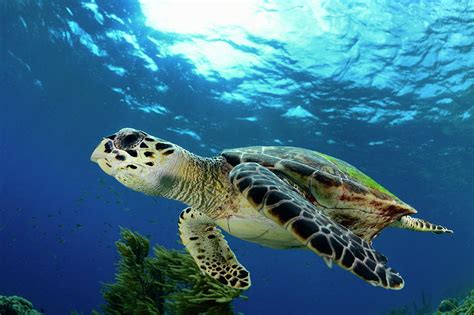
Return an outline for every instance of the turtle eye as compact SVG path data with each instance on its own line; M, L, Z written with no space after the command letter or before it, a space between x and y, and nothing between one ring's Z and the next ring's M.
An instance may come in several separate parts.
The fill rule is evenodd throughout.
M124 137L122 141L122 146L125 147L129 147L135 143L138 139L138 134L134 133L132 134L130 134Z
M113 140L116 147L123 150L127 150L131 149L137 145L137 144L143 140L144 136L144 134L137 131L129 132L131 131L127 131L122 133L117 134L117 137Z

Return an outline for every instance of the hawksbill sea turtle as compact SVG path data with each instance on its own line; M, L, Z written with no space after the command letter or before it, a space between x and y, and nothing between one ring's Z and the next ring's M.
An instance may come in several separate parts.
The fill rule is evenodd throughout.
M448 229L411 216L416 210L399 199L372 179L346 162L315 151L296 147L274 146L257 146L225 150L216 157L208 158L197 156L174 144L131 128L125 128L110 136L103 138L92 154L91 160L97 163L103 171L130 189L154 196L160 196L180 201L190 206L181 212L178 223L180 239L201 270L220 282L233 288L246 289L251 285L249 272L241 265L228 245L220 229L238 238L273 248L306 248L320 255L330 267L333 262L373 285L389 289L400 289L405 285L402 277L393 269L387 266L387 259L372 247L372 240L384 227L391 226L418 231L428 231L436 233L453 233Z

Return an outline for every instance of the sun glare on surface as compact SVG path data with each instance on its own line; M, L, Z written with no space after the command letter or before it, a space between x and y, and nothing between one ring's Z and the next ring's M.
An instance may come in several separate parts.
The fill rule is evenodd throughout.
M263 60L273 60L274 54L280 53L270 43L284 43L285 51L300 61L302 68L306 65L303 61L308 59L308 63L314 62L308 47L319 47L324 50L326 46L313 41L333 28L327 17L326 4L325 0L270 1L266 0L140 0L141 9L148 26L162 33L186 35L177 37L170 45L160 46L161 55L182 55L195 65L196 72L210 80L222 78L226 79L241 78L252 73L252 69L261 66ZM330 54L323 54L329 58Z
M217 28L221 28L234 25L244 25L252 23L258 10L258 4L262 4L262 0L232 0L228 1L208 0L195 1L187 0L140 0L143 13L146 16L148 25L160 31L187 34L205 34Z

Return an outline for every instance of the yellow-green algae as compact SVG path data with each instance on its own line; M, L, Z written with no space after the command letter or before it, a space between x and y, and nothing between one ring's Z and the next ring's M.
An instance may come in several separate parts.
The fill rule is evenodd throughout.
M328 155L319 152L315 152L330 162L336 165L339 169L341 171L362 184L368 187L384 193L398 200L398 198L385 188L370 177L363 173L353 166L343 161Z
M181 251L166 249L161 246L154 246L153 251L154 257L149 257L150 245L149 240L138 233L125 229L121 229L121 240L115 243L120 256L116 275L116 282L112 284L106 284L102 292L107 304L102 307L105 314L132 314L136 315L145 314L149 315L162 314L234 314L231 302L238 297L245 298L240 290L229 288L201 272L190 255Z

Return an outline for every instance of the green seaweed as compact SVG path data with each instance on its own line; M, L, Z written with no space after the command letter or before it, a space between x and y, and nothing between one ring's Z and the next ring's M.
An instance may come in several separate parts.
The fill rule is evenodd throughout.
M438 315L470 315L474 314L474 290L471 290L469 295L462 300L458 300L454 298L449 298L442 301L439 306L435 314Z
M121 229L121 240L115 243L120 256L114 284L104 284L103 295L108 304L103 306L103 311L107 314L132 314L136 315L145 314L149 315L160 314L233 314L232 301L237 297L245 298L240 290L230 288L202 273L190 255L181 251L167 249L161 246L155 246L153 250L153 257L149 257L150 245L149 240L138 233L125 229Z
M474 290L471 290L469 295L463 298L455 299L457 298L448 298L442 301L441 302L436 311L432 306L432 304L428 296L424 294L422 296L422 300L421 305L417 305L417 303L413 302L411 307L407 305L389 311L384 314L391 315L425 315L429 314L438 315L474 315Z
M421 302L414 301L409 305L405 305L391 310L383 314L392 315L423 315L432 314L434 309L433 305L431 301L431 297L424 292L422 292L421 297Z
M0 314L3 315L41 315L42 313L34 309L32 303L24 298L17 296L0 296Z
M422 295L421 303L419 304L415 301L413 302L413 306L414 314L431 314L433 311L433 304L430 295L427 295L423 290Z

